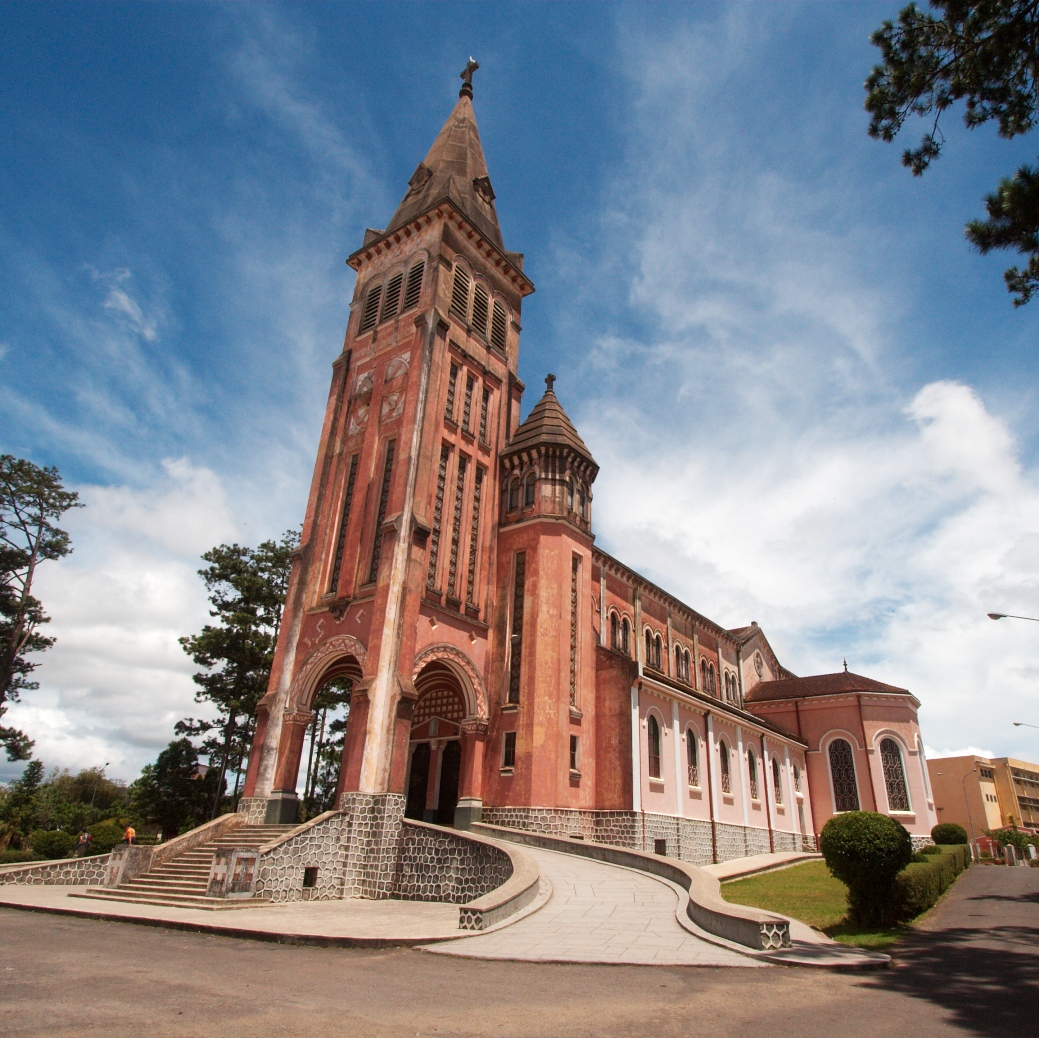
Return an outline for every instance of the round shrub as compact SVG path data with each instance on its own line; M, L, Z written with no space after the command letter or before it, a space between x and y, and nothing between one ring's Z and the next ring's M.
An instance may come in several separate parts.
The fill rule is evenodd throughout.
M896 918L898 910L895 886L896 876L912 859L912 841L906 829L892 818L873 812L847 812L835 816L826 823L820 835L820 849L832 875L848 887L849 920L861 927L885 926Z
M54 859L63 858L69 854L75 845L76 840L71 834L61 830L35 830L30 835L29 842L33 850L47 859Z
M935 844L931 845L927 845L921 848L919 853L926 856L941 854L941 847Z
M969 843L968 833L963 827L955 823L940 823L931 829L931 837L935 844L944 845L957 845Z
M106 819L89 827L88 831L93 838L88 853L92 855L109 853L114 847L122 841L124 829L115 819Z

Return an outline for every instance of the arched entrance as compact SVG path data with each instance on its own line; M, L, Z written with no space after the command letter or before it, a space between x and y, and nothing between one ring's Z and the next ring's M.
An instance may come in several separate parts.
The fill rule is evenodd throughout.
M462 767L462 724L467 714L465 696L459 679L451 668L442 661L432 661L422 668L414 681L418 695L412 719L405 817L453 826L458 802Z

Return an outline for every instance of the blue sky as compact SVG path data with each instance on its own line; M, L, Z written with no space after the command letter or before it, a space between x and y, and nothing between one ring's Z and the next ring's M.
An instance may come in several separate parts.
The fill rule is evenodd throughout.
M1010 257L979 257L966 247L961 228L999 177L1034 157L1033 140L1010 142L946 119L947 151L924 178L914 180L898 161L922 126L891 147L867 138L862 83L876 57L867 37L899 4L5 4L0 27L0 109L6 158L0 169L0 449L58 467L88 505L69 519L76 553L39 578L59 644L41 659L41 689L12 710L48 765L76 767L111 761L110 772L128 779L170 739L174 721L194 711L191 666L175 640L206 622L197 555L221 540L256 542L300 522L333 358L340 349L354 277L344 262L368 226L383 227L457 96L458 73L470 53L479 59L475 105L507 246L522 251L538 292L524 304L521 368L532 407L548 369L560 376L556 389L602 467L593 505L601 545L729 627L759 620L785 663L799 674L850 668L910 688L921 698L924 739L935 754L971 747L1039 759L1038 742L1011 720L1039 722L1039 626L985 620L986 610L1039 613L1039 427L1035 405L1037 303L1015 311L1000 276Z

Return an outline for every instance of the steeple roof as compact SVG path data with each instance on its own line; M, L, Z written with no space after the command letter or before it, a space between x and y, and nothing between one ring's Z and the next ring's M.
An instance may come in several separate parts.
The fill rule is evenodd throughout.
M546 391L518 429L505 450L509 454L545 444L568 447L590 463L597 471L598 466L561 405L553 389L555 376L550 374L546 379Z
M384 233L389 233L442 201L449 201L492 243L500 249L504 248L492 190L473 109L470 88L462 90L458 101L422 163L418 167L409 182L410 188L398 207Z

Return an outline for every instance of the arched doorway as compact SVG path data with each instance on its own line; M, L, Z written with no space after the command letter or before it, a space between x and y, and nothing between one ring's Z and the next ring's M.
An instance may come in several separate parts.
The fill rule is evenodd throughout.
M412 719L405 817L452 826L459 795L462 755L462 723L467 713L464 693L459 679L448 665L440 661L434 661L424 666L414 681L418 695Z

